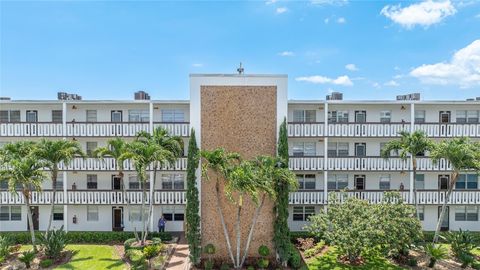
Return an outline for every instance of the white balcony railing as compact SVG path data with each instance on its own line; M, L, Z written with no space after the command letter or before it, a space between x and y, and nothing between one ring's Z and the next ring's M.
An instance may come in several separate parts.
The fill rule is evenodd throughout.
M291 137L323 137L324 135L324 123L300 123L292 122L288 124L288 136Z
M44 123L40 122L32 123L21 122L23 123L0 123L0 137L114 137L118 136L125 137L133 137L140 131L150 132L150 127L148 122L135 123L129 122L114 123L110 122L70 122L66 123L66 133L63 132L63 123ZM186 137L188 137L190 125L186 123L153 123L154 128L161 126L167 129L171 135Z
M318 157L314 156L316 157L290 157L289 160L289 166L290 170L298 171L300 170L311 171L324 170L324 158L322 157Z
M463 136L470 137L480 137L480 123L416 123L415 126L415 130L421 130L425 132L427 136L432 137L459 137Z
M115 159L111 158L106 158L102 160L94 158L85 158L87 159L75 158L70 164L66 166L63 164L59 166L59 170L76 171L117 171L116 163ZM159 170L182 171L186 170L187 164L187 158L179 158L173 166L169 165L163 167ZM125 171L131 171L135 170L134 164L131 160L126 160L123 165ZM153 169L151 165L149 170Z
M141 191L127 191L125 194L121 191L106 191L95 190L73 191L69 190L67 193L67 199L64 200L64 191L57 191L55 197L55 204L82 205L106 205L127 204L127 199L130 204L138 205L142 204L143 192ZM186 204L186 196L185 191L160 191L156 190L153 195L153 204ZM26 203L23 197L20 193L18 195L14 195L6 191L0 191L0 205L17 205ZM30 203L34 205L43 205L50 204L52 200L52 191L31 192ZM145 203L148 204L150 199L148 191Z
M406 123L329 123L327 135L331 137L395 137L399 136L401 131L410 131L410 124L405 122Z

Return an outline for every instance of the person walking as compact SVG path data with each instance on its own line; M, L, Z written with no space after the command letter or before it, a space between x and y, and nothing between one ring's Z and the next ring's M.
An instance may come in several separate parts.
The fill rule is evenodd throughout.
M164 232L165 230L166 221L163 215L162 215L158 221L158 228L159 232Z

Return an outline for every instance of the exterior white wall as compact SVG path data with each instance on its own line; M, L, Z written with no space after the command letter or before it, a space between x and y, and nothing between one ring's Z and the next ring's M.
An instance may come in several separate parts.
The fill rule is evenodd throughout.
M112 231L112 206L98 206L98 221L87 221L87 205L72 205L68 207L68 227L70 231ZM75 215L77 218L77 222L75 225L73 222L73 218Z
M367 111L367 117L366 122L380 122L380 112L387 110L391 111L391 122L402 122L402 120L406 122L410 122L410 113L409 104L380 104L376 105L368 104L341 104L334 102L329 102L329 111L349 111L349 122L355 122L355 111ZM404 109L401 109L403 105Z
M25 206L21 206L21 220L15 221L0 221L0 232L7 231L25 231L28 229L28 225L27 220L28 220L27 215L27 207Z

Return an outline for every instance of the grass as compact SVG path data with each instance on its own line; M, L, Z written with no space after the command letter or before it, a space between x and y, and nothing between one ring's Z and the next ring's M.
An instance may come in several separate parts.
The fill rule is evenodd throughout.
M383 258L366 258L367 262L363 265L359 266L352 266L343 264L337 261L337 253L335 249L331 247L329 251L322 256L315 257L307 261L308 269L323 270L345 270L349 269L362 270L372 269L383 270L402 270L405 269L395 265Z
M128 269L117 253L113 246L105 245L68 245L66 249L74 251L74 255L71 260L66 264L54 268L58 270L75 269L81 270L86 269L102 269L119 270ZM23 245L20 250L22 251L29 250L33 247L30 245Z

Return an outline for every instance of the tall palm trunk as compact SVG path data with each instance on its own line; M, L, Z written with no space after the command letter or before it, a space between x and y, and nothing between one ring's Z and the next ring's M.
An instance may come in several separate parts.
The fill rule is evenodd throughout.
M150 224L153 210L153 189L152 191L151 189L150 193L152 196L150 196L149 205L149 213L147 222L148 226ZM154 175L152 180L153 182L153 187L155 187L156 178L158 167L157 169L157 164L155 164L154 169ZM146 230L143 241L147 241L146 240L148 234L148 230Z
M36 239L34 229L33 220L30 203L30 191L24 188L23 192L23 196L26 204L27 210L27 215L29 226L31 236L32 244L34 252L38 251L37 250L36 245Z
M50 215L46 232L48 234L51 228L52 220L53 220L54 208L56 193L56 187L58 172L57 168L53 169L51 173L52 181L52 198L50 206Z
M232 248L229 237L228 232L224 218L223 212L221 206L219 186L219 181L217 177L216 188L215 186L216 194L216 205L217 211L219 214L222 226L223 229L229 255L233 263L234 264L235 264L235 260L233 255Z
M236 225L236 259L235 268L239 268L240 264L240 258L241 240L241 227L240 229L241 213L242 209L243 199L242 195L239 195L239 202L237 210Z
M142 196L141 215L142 228L141 239L141 243L142 247L145 243L144 240L145 231L146 229L146 225L144 211L146 196L146 186L144 181L143 180L139 183L142 183L142 189L143 193Z
M417 191L416 183L417 167L417 162L416 158L412 157L413 171L413 188L413 197L415 209L415 212L418 220L420 220L420 214L418 210Z
M239 270L242 267L246 259L250 245L253 235L254 227L256 223L260 213L260 211L263 206L266 196L264 193L261 200L261 202L257 207L254 215L252 224L251 224L249 233L248 235L246 244L243 257L239 266Z
M459 175L459 173L455 171L454 171L451 176L452 176L452 180L449 187L443 204L442 203L441 213L437 222L435 233L433 240L433 243L436 243L438 240L440 229L443 222L446 211L447 204L453 190L453 188L456 182Z

